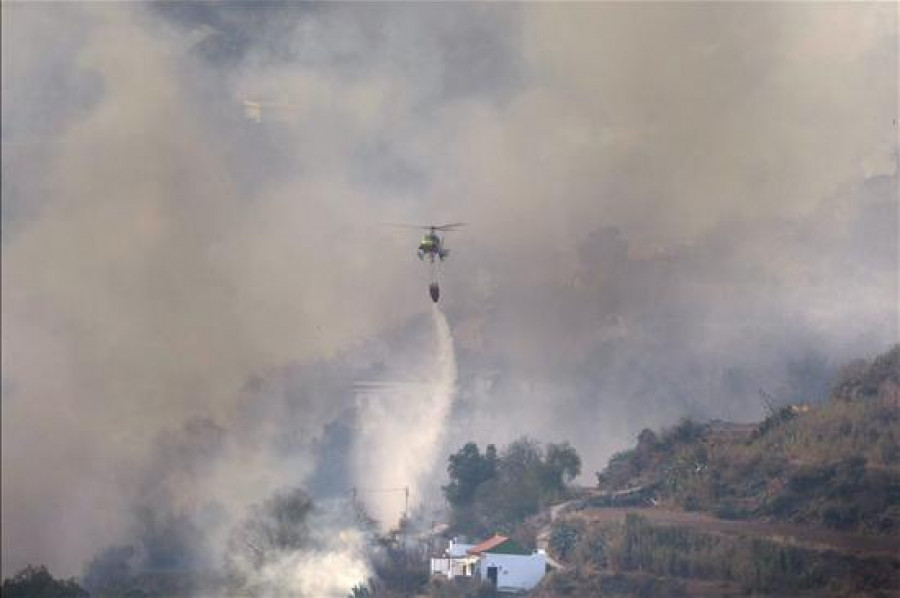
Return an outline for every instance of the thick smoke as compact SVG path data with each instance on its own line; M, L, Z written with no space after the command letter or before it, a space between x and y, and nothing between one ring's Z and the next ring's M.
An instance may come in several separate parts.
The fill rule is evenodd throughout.
M232 531L226 556L227 570L245 592L261 597L301 596L342 597L347 595L348 589L365 583L371 575L366 554L366 538L354 525L341 517L340 512L314 507L310 498L303 491L295 490L278 492L263 504L254 506L247 518Z
M374 463L384 483L425 486L442 457L466 440L501 443L521 434L574 442L589 473L644 427L670 423L683 416L749 418L759 416L759 386L786 400L814 400L824 394L831 371L844 359L874 354L898 339L897 7L892 4L364 4L71 4L3 3L2 497L2 574L42 561L57 575L78 574L93 555L111 546L132 546L131 561L167 568L160 555L179 555L179 566L221 566L230 535L251 510L289 486L343 498L360 480L360 446L386 452L426 438L421 461ZM413 256L416 239L377 226L380 221L469 221L470 226L446 239L453 252L442 276L442 304L452 322L460 390L442 431L425 426L376 443L396 421L372 410L385 394L359 402L353 382L441 375L429 328L426 276ZM438 414L448 404L427 397L396 415ZM245 118L245 101L263 102L260 123ZM381 431L365 427L381 417Z

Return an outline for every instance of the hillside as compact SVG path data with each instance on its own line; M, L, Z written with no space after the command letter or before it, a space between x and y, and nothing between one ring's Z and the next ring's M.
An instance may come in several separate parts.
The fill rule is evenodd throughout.
M658 434L648 429L640 433L636 448L615 455L598 478L600 494L595 500L598 505L650 503L690 511L705 511L724 518L741 519L758 518L824 526L839 530L883 534L900 534L900 347L896 347L869 363L855 363L844 369L828 401L819 405L783 405L772 409L770 415L757 425L740 425L717 421L701 424L687 420Z
M839 375L828 401L817 405L772 405L766 419L756 424L735 424L719 421L700 423L688 420L661 431L642 430L634 448L613 456L598 477L598 487L586 498L569 502L542 532L548 549L565 567L548 576L533 595L544 598L581 595L662 597L677 596L900 596L900 345L873 360L850 364Z

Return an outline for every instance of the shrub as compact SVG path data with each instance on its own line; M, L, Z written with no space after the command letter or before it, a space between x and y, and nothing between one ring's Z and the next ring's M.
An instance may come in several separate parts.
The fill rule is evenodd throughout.
M17 572L12 578L4 579L0 593L5 598L88 598L89 594L72 579L66 580L56 580L43 565L35 566L30 565Z
M574 549L578 544L580 532L580 528L570 522L562 522L553 526L549 539L549 548L563 560L567 560Z

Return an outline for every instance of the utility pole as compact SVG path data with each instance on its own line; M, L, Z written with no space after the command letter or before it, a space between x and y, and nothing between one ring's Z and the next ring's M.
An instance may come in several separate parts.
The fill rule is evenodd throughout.
M389 493L403 493L404 497L404 505L403 510L400 515L400 522L401 526L406 523L409 516L409 508L410 488L409 486L393 488L359 488L355 486L351 488L351 496L355 507L362 508L362 502L360 496L362 494Z
M407 485L404 489L405 498L404 511L404 520L408 520L409 516L408 506L409 504L409 488Z

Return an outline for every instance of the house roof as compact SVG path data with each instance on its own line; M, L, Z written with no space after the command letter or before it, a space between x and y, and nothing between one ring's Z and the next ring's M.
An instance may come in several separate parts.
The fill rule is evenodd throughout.
M498 546L508 540L507 537L495 534L494 536L477 544L468 550L468 554L480 554Z
M477 555L485 553L526 555L530 553L513 540L501 535L494 535L494 536L476 545L468 550L468 554L473 555Z

